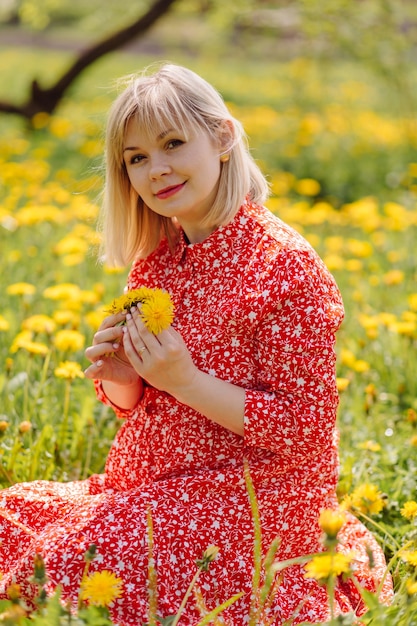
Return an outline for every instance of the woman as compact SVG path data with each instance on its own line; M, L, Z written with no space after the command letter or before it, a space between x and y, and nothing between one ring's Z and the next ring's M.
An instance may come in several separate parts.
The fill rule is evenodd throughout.
M107 128L104 215L104 249L107 264L131 265L127 289L143 287L165 289L175 302L174 324L154 336L143 323L139 307L106 317L85 354L91 363L85 375L96 381L97 396L125 420L108 455L105 473L81 482L62 484L40 482L14 486L3 493L3 539L0 566L8 580L25 580L36 550L44 556L51 589L60 584L65 598L75 601L84 566L83 554L90 544L97 545L98 557L91 563L89 572L107 570L123 581L123 592L111 605L112 620L127 626L144 622L148 617L147 571L148 567L147 515L152 514L155 562L158 575L158 614L165 617L176 613L199 559L209 544L219 547L219 556L199 581L206 607L210 610L240 591L244 594L223 615L232 626L246 624L249 610L253 564L253 522L243 468L247 462L259 505L264 553L277 536L280 542L277 558L284 560L323 550L318 519L322 509L337 509L336 491L338 459L335 423L338 400L335 379L335 334L343 318L343 304L335 282L315 252L301 236L262 206L267 194L267 182L250 156L240 124L232 117L218 93L200 77L185 68L166 64L153 74L134 77L112 107ZM285 568L269 613L269 623L323 623L330 615L325 588L306 576L302 564ZM356 551L355 574L360 584L375 591L384 577L385 559L373 536L351 515L340 532L341 551ZM356 587L348 581L335 589L335 612L364 611ZM187 602L181 622L197 625L200 614L193 597ZM388 601L392 592L389 579L382 586L381 601Z

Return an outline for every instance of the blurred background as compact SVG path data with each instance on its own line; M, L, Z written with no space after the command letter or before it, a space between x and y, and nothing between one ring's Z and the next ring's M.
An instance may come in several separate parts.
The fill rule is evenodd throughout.
M214 83L244 122L255 154L272 178L277 169L300 178L314 178L320 185L320 195L340 204L363 195L409 189L409 165L414 159L417 137L415 64L417 36L417 4L412 0L255 0L170 0L126 2L119 0L0 0L0 131L26 123L36 129L46 125L48 114L55 115L55 133L65 134L63 118L68 122L65 160L82 145L80 119L96 124L98 136L108 105L115 93L114 79L156 61L167 60L189 66ZM277 177L276 190L290 183L291 178ZM95 152L91 142L83 151ZM75 158L70 165L78 167L81 161Z

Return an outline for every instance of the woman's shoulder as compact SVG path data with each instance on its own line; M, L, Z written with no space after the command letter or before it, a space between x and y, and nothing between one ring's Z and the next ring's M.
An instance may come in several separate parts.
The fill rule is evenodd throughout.
M262 247L274 250L277 254L281 254L292 251L314 252L308 241L298 232L292 227L287 224L265 206L249 202L244 205L242 215L245 228L258 243Z

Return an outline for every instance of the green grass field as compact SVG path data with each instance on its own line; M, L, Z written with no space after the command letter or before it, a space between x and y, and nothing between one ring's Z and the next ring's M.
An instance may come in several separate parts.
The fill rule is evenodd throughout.
M346 318L338 338L338 376L341 398L338 420L341 438L340 500L348 502L383 544L397 591L393 605L387 609L368 597L370 610L363 624L417 625L417 375L417 210L417 132L414 119L378 77L345 62L320 64L302 57L285 63L244 64L230 61L222 65L175 55L174 62L186 63L216 85L247 130L254 154L270 177L272 192L268 207L302 233L313 244L335 276L345 301ZM112 412L97 403L91 383L81 376L87 362L83 353L104 314L105 305L122 292L128 268L115 272L98 264L96 224L102 184L102 140L105 115L115 91L113 80L154 60L149 57L117 54L88 70L53 117L39 116L33 121L37 130L29 133L20 120L0 115L0 246L2 262L0 281L0 483L4 488L16 482L36 479L75 480L102 471L106 454L118 426ZM67 60L66 54L0 48L1 98L23 98L25 84L47 60L48 77L59 73Z

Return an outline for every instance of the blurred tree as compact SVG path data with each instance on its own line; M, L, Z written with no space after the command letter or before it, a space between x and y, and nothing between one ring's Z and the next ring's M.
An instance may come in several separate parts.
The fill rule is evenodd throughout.
M84 70L98 59L124 45L138 36L144 33L163 15L167 13L170 8L177 0L154 0L140 17L94 44L79 55L65 73L51 86L47 88L42 88L36 78L32 81L27 101L20 105L0 100L0 112L20 115L30 122L37 113L44 112L49 114L53 113L66 91L75 80ZM37 4L24 1L23 6L39 7L42 3ZM47 25L47 19L37 20L34 25ZM53 0L48 0L47 6L49 7ZM49 15L47 10L44 15Z

